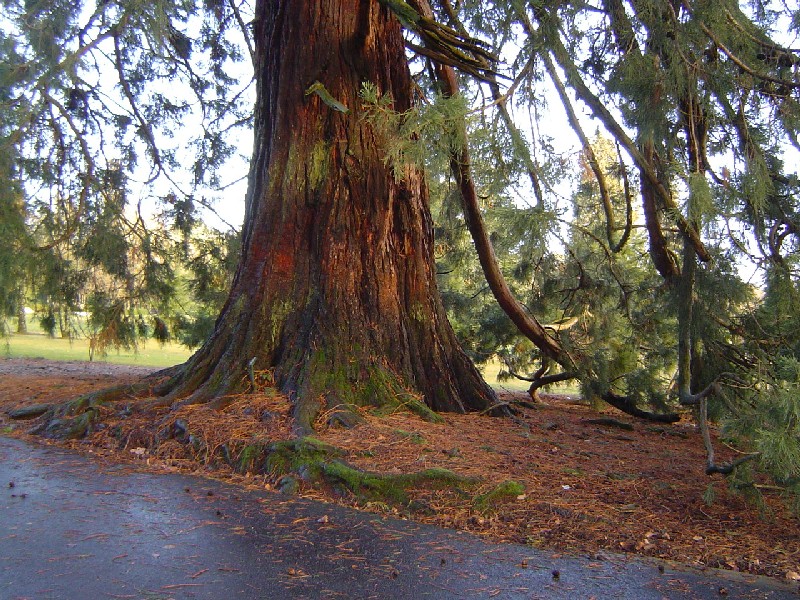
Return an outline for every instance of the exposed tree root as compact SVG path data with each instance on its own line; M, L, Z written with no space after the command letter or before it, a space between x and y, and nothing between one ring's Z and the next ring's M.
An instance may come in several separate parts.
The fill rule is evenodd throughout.
M208 463L223 462L238 473L267 474L274 482L277 489L285 493L295 493L302 487L326 487L334 489L340 494L351 494L360 501L381 503L412 512L428 510L425 506L412 500L411 491L416 488L437 489L449 488L468 496L467 490L478 484L479 480L459 475L446 469L432 468L413 473L393 474L374 473L353 467L343 459L343 451L312 436L302 436L289 439L253 441L249 443L231 442L214 446L200 435L194 435L184 422L179 420L166 427L152 440L152 444L166 444L173 439ZM486 511L509 495L501 491L475 501ZM514 497L522 492L516 490Z
M61 439L75 439L84 437L92 432L94 424L98 420L101 410L107 409L108 405L126 400L132 402L152 394L153 385L164 377L172 374L179 367L174 367L151 374L137 383L114 386L86 394L60 404L38 405L13 411L8 416L13 419L25 419L38 417L38 422L28 431L32 434Z
M640 409L632 398L620 395L607 391L599 396L606 402L615 408L627 414L647 421L665 423L673 423L680 420L680 415L676 413L656 413ZM534 402L540 401L538 390L544 386L580 378L577 372L569 371L548 375L549 361L545 360L542 367L533 376L528 377L509 371L515 378L525 381L532 382L528 392Z
M128 448L152 455L196 460L209 465L226 465L238 473L265 474L282 492L293 493L304 487L327 487L365 502L377 502L409 512L427 511L429 507L413 500L414 489L449 489L469 497L469 490L480 482L441 468L425 469L414 473L394 474L375 473L357 468L345 462L342 450L306 435L281 439L283 435L291 435L290 429L264 430L266 437L254 438L251 429L240 427L242 434L237 435L235 423L231 423L231 431L221 431L213 419L208 425L208 415L226 411L222 406L172 405L167 412L153 409L153 378L140 382L103 389L57 405L39 406L17 411L15 419L38 416L38 421L29 432L51 438L76 439L99 434L103 440L116 439L120 450ZM285 396L260 393L254 403L247 394L227 398L227 405L238 404L231 416L234 421L241 418L243 406L256 407L256 414L249 417L262 421L279 420L284 423L291 422L291 411ZM489 497L476 500L485 511L491 510L491 505L506 498L499 492ZM319 424L330 423L339 412L334 406L327 415L320 415ZM417 411L402 402L393 408ZM431 416L427 411L423 411L422 418Z
M582 422L586 424L600 425L622 429L628 431L634 431L634 426L629 423L623 422L613 418L594 418L592 419L583 419Z
M11 419L20 420L35 418L41 416L47 412L53 406L50 404L37 404L9 411L8 415Z
M478 481L441 468L426 469L415 473L395 474L382 474L361 470L350 465L342 459L342 451L310 436L270 443L260 448L241 453L245 460L240 460L236 466L240 469L255 468L256 472L268 473L277 479L280 490L293 493L300 485L315 486L329 486L341 493L350 493L361 501L380 502L415 512L426 508L410 500L409 490L417 487L434 488L453 488L462 493L466 493L462 488L474 487Z

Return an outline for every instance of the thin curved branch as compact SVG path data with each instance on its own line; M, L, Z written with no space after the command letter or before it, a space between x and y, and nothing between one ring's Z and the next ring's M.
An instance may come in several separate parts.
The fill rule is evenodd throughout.
M565 87L559 76L551 57L547 52L543 52L541 56L550 77L555 86L571 127L581 142L586 159L591 169L599 188L602 206L606 222L606 237L610 248L614 246L613 234L615 227L613 209L606 179L592 146L581 125L566 91Z
M578 97L585 103L604 126L625 149L640 169L643 176L675 221L680 232L690 240L699 258L704 262L710 262L712 258L701 239L699 233L682 215L670 193L664 186L653 167L602 102L586 85L558 35L549 35L548 39L555 59L567 76L567 81Z
M507 103L518 87L534 67L534 56L531 56L515 78L505 92L501 91L497 78L491 70L489 62L485 64L486 80L489 87L494 101L478 108L475 112L482 111L492 106L497 106L498 111L511 137L515 151L519 152L532 186L538 207L544 208L544 199L540 177L536 166L522 134L509 113ZM445 13L453 26L463 37L468 37L468 32L464 26L459 20L449 0L443 0L442 5ZM526 19L524 12L518 13L519 19Z
M250 55L252 64L255 64L255 53L253 45L252 36L249 29L242 18L239 8L233 0L229 0L229 5L240 28Z
M545 355L559 363L567 370L573 370L573 361L558 341L549 334L538 320L526 310L524 306L514 295L504 278L484 223L471 173L471 162L467 146L464 143L460 149L451 153L450 160L451 171L459 187L466 221L474 242L481 266L491 290L498 303L524 336L531 340ZM460 93L455 73L452 67L440 64L435 66L435 74L445 96L454 96ZM414 7L423 17L432 18L433 12L427 0L413 0ZM466 135L463 131L461 138L466 140ZM466 126L462 122L460 128Z
M625 199L626 208L625 225L623 232L617 244L611 248L613 253L618 253L624 248L632 233L633 225L632 194L627 169L623 160L619 143L616 143L616 147L618 156L618 163L623 184L623 191Z
M745 455L737 459L726 465L718 465L715 460L715 453L708 425L707 410L707 394L699 400L698 419L705 448L707 455L707 462L705 472L708 475L719 473L725 475L729 475L739 466L745 463L760 457L761 453L754 453Z
M165 169L161 157L152 129L151 124L141 115L135 98L125 75L122 63L122 50L120 44L119 33L115 29L113 37L115 53L114 54L114 62L123 94L128 101L129 105L134 116L138 122L140 130L144 135L157 171L145 183L150 184L157 178L159 174L165 173Z
M78 208L72 221L57 238L42 246L37 246L37 250L47 250L71 238L77 228L79 216L83 213L89 193L90 183L94 178L94 161L85 137L75 124L69 112L58 100L51 96L47 90L41 90L42 98L58 111L59 115L66 121L73 134L78 141L87 171L81 178L81 189L78 198Z
M764 74L758 72L747 64L728 48L704 22L698 20L699 26L713 44L721 51L741 70L754 78L782 85L793 88L800 88L800 83L794 82ZM789 56L792 56L783 49L766 43L764 41L755 39L744 31L740 24L733 17L728 10L725 10L726 15L730 22L753 41L766 48L774 48L782 50ZM684 2L683 5L692 17L696 18L688 2ZM793 57L792 62L798 60Z

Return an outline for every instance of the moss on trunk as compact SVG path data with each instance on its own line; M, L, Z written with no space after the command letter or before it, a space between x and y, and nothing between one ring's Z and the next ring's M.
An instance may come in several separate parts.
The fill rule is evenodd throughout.
M423 175L408 167L399 179L385 163L378 135L362 116L359 93L363 81L370 81L393 100L396 111L409 109L411 84L399 23L389 10L374 2L342 4L333 0L295 0L279 3L258 1L255 22L257 96L254 151L249 181L241 261L229 297L210 340L189 360L183 373L162 389L169 401L201 402L248 389L248 365L273 372L279 389L294 399L298 430L308 434L321 409L332 410L334 418L348 424L356 420L356 407L368 405L392 409L402 405L433 419L431 411L486 410L497 399L460 348L448 322L436 287L432 227ZM348 111L344 112L307 90L315 82Z

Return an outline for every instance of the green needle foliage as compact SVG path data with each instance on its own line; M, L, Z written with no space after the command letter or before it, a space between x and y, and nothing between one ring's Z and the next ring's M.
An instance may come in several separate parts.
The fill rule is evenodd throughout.
M583 3L383 0L375 6L404 24L418 103L402 115L372 82L364 82L359 106L345 106L316 81L299 86L337 111L356 113L368 120L398 177L409 163L424 167L432 200L440 290L454 327L469 354L479 362L501 358L506 375L527 378L537 387L550 377L576 380L587 396L625 399L623 405L653 411L689 409L720 423L729 442L750 458L732 473L743 490L750 470L763 469L788 491L798 490L798 362L800 358L800 209L796 155L800 150L800 60L792 42L800 31L800 12L781 2L602 0ZM98 348L134 345L144 334L201 344L223 303L239 251L237 233L215 231L199 223L199 212L231 182L223 168L237 154L236 137L251 121L251 24L254 14L246 3L180 0L116 2L3 0L0 37L0 305L5 331L22 306L34 305L46 330L55 335L89 334ZM509 290L545 328L559 350L546 356L518 330L491 293L465 223L458 169L467 159L488 235ZM444 94L443 66L459 68L460 94ZM159 213L152 218L139 206L147 199L160 198Z
M51 335L87 335L99 354L109 347L134 347L151 333L163 341L199 320L188 283L200 249L218 234L197 229L198 210L210 205L207 199L233 179L221 179L220 170L235 153L232 134L249 122L252 108L248 101L249 76L233 77L246 54L244 16L238 5L221 2L194 3L190 2L27 2L4 0L0 32L0 224L3 242L0 248L0 295L4 327L26 307L34 307L44 330ZM225 240L210 264L228 251ZM160 197L161 213L143 205L157 206Z

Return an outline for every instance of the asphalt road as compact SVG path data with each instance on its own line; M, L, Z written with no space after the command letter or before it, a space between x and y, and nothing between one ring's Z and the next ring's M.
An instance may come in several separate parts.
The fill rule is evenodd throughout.
M698 598L799 598L798 589L769 579L736 577L718 571L692 572L620 556L582 557L539 551L520 545L487 543L471 535L387 518L265 491L252 491L198 477L130 471L131 467L108 464L64 450L0 437L0 600L168 599L375 598L629 599Z

